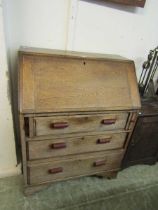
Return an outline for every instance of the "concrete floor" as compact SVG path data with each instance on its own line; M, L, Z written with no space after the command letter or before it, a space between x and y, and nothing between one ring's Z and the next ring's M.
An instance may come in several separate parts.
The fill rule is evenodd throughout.
M11 177L0 179L0 210L56 210L54 209L63 210L158 210L158 164L151 166L143 166L145 165L135 166L131 167L120 172L119 173L117 178L112 180L102 179L95 177L86 177L78 179L66 181L52 184L50 187L29 197L25 197L23 193L23 177L19 176Z

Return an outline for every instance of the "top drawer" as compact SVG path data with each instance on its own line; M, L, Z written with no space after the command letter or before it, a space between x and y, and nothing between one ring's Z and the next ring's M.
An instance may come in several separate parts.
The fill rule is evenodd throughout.
M33 135L36 136L49 135L64 134L82 132L97 131L95 132L102 131L115 130L120 129L124 129L126 125L126 122L128 117L128 113L126 112L124 113L103 114L86 115L82 115L64 116L60 116L40 117L35 117L34 120L33 127L34 125L33 131Z

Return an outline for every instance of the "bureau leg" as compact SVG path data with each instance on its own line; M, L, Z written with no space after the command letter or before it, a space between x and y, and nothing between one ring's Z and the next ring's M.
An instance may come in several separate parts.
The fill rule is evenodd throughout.
M45 189L49 187L47 186L51 186L47 184L48 185L44 184L46 185L33 186L29 186L25 187L24 192L25 196L28 196L40 191Z
M118 171L111 171L107 172L104 172L97 175L98 176L104 178L113 179L111 178L116 178L118 173Z

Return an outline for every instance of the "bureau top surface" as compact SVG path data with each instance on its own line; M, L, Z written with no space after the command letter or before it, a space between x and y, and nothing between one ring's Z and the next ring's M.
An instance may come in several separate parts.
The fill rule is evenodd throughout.
M69 52L54 50L27 48L22 48L19 53L19 59L20 63L19 68L19 105L21 113L31 113L54 112L81 111L127 110L140 108L140 100L137 86L137 82L135 72L134 62L130 60L118 56L95 54L91 53Z
M79 58L79 59L83 58L87 58L96 60L103 60L107 59L114 60L130 61L130 60L126 58L119 55L108 54L92 53L86 52L68 51L53 49L34 48L29 47L21 47L19 51L19 54L32 55L36 55L43 56L41 55L47 56L51 56L64 57Z

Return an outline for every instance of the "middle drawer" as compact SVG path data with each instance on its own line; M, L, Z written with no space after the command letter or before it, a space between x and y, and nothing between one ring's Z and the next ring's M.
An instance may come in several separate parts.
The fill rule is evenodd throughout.
M66 138L65 137L57 139L49 140L33 141L29 141L27 142L28 148L28 159L30 160L46 158L53 157L68 155L84 153L85 152L94 152L113 149L123 148L127 133L111 133L103 135L85 136L76 137Z
M80 132L99 131L105 131L112 130L125 129L125 128L129 113L127 112L115 113L116 112L108 114L103 114L83 115L61 116L55 116L39 117L35 117L34 120L34 136L53 135L59 134L74 133Z

